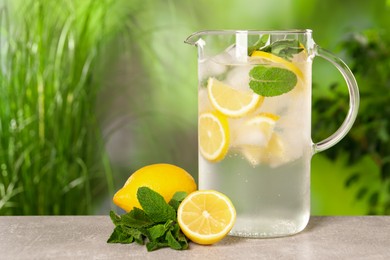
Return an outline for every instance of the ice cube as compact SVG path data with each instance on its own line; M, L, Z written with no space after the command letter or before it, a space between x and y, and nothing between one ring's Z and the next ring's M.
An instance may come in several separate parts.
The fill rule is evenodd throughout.
M257 146L262 147L266 146L269 140L269 138L267 138L266 134L254 127L248 127L245 129L241 129L239 130L237 135L235 136L234 143L236 146L249 145Z
M310 131L311 127L310 112L310 102L306 101L302 95L299 99L297 96L291 95L291 99L286 109L286 113L282 116L280 118L278 125L282 131L281 137L286 149L286 158L288 161L292 161L302 156L305 148L310 146Z
M259 147L263 147L267 146L269 142L274 131L275 123L274 121L261 117L250 117L240 120L236 119L232 119L230 124L231 126L231 141L233 146L247 146L247 145Z
M199 61L198 69L199 77L200 81L205 80L206 80L211 77L217 77L223 74L224 74L227 69L226 65L213 61L215 60L210 59L206 59L202 61Z
M250 81L249 77L249 73L251 69L251 66L247 65L239 65L241 66L236 66L231 69L228 73L226 79L226 83L230 85L232 87L238 90L243 90L247 91L250 90L249 85L249 81Z
M216 55L212 58L215 62L223 64L238 65L240 64L243 65L247 64L248 60L247 52L242 50L244 49L242 48L237 48L236 44L233 44L227 48L222 52L220 54Z
M237 52L236 45L233 44L220 53L216 55L199 61L199 78L202 80L206 79L210 77L216 77L220 76L226 72L229 65L235 65L239 64L244 65L246 64L246 58L245 60L241 57L236 58ZM245 76L248 77L249 70Z
M287 94L283 94L283 95L272 97L266 97L260 109L262 111L275 114L280 116L280 117L284 116L287 112L289 105L291 101L291 97Z

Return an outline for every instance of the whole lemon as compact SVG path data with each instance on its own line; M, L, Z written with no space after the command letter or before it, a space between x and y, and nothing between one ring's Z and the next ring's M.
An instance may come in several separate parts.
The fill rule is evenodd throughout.
M135 207L141 208L137 198L137 191L139 187L145 186L157 192L164 197L165 201L169 202L173 196L178 191L183 191L189 194L197 189L196 183L191 175L183 169L177 166L170 164L153 164L141 168L132 174L121 189L117 191L113 198L114 204L128 212Z

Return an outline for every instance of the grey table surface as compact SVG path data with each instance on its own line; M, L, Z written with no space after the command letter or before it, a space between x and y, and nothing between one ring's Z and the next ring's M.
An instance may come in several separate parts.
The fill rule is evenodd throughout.
M191 243L189 250L179 251L166 248L151 252L147 252L145 247L137 244L107 244L106 241L114 227L108 216L1 216L0 221L0 259L329 259L390 259L390 216L312 217L306 229L302 232L293 236L268 239L248 239L228 236L218 243L211 246L203 246Z

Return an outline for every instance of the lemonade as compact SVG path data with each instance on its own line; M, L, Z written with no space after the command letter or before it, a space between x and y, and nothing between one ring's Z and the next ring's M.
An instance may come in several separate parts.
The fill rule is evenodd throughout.
M208 57L203 57L199 62L199 189L215 189L225 194L231 199L237 210L236 223L230 234L249 237L275 237L297 233L306 226L310 215L310 159L312 155L311 128L311 60L305 50L297 44L298 50L288 57L281 57L266 51L253 51L247 55L237 57L237 45L232 45L224 51Z
M229 196L237 210L236 223L229 234L248 237L274 237L291 235L303 230L308 222L310 214L310 161L314 154L328 149L338 143L350 130L357 116L359 105L359 92L356 80L347 65L339 58L315 43L310 29L300 30L267 31L257 30L207 30L194 33L184 41L198 48L198 93L199 189L215 189ZM320 57L331 63L342 75L348 88L349 98L349 109L341 126L329 137L316 143L311 142L311 82L312 62L315 57Z

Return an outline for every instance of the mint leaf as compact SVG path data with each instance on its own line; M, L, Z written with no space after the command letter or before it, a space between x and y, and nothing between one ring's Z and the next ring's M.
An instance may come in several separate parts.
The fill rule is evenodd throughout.
M188 193L184 191L179 191L177 192L173 195L173 196L171 200L173 200L181 202L188 196Z
M144 240L146 236L139 229L133 228L123 225L117 225L114 230L113 232L107 241L107 243L122 243L124 244L131 243L135 241L139 244L144 244Z
M156 250L160 248L168 247L169 246L167 242L163 242L151 241L153 242L148 242L146 245L147 251L152 251Z
M168 231L166 234L166 238L165 236L167 242L170 248L171 247L173 249L179 250L183 248L182 247L180 243L175 239L171 232L172 231Z
M188 249L189 245L188 243L188 239L186 237L182 232L178 223L177 222L173 222L170 228L170 230L171 232L174 237L179 243L181 246L181 250L186 249Z
M268 97L277 96L288 92L292 90L296 86L297 82L297 77L294 73L289 70L281 68L260 65L253 67L249 74L251 79L249 83L250 88L257 94L263 96Z
M115 213L115 212L111 210L109 214L112 221L116 226L117 224L121 223L121 217Z
M144 244L144 240L146 236L140 229L123 226L121 226L123 231L123 233L127 234L129 236L133 237L135 242L136 241L139 244L143 245Z
M122 226L116 226L113 232L107 241L107 243L121 243L125 244L127 243L131 243L134 241L134 237L123 230Z
M167 228L164 224L158 224L153 226L148 229L148 237L150 241L154 241L163 236L165 236L164 235L168 229Z
M147 227L153 225L153 222L144 211L138 208L134 207L130 212L123 215L122 214L121 220L121 224L131 227L136 228Z
M264 47L260 48L261 51L268 52L274 54L287 60L291 61L293 55L297 54L304 50L304 48L300 43L298 40L278 40L280 41L276 41L271 44Z
M179 191L174 194L172 198L169 202L170 207L171 206L177 211L180 204L187 196L188 195L187 192L181 191Z
M179 228L179 233L176 235L177 239L179 242L181 246L181 249L184 250L189 248L188 240L187 240L186 236L182 233L180 229Z
M269 38L269 34L265 34L267 35L262 35L258 40L258 41L251 46L248 47L248 56L251 56L253 52L262 48L267 42Z
M152 221L158 223L165 222L168 220L176 220L176 214L175 210L171 206L167 204L162 196L156 192L147 187L140 187L137 192L137 196L138 200L142 207L145 212Z

